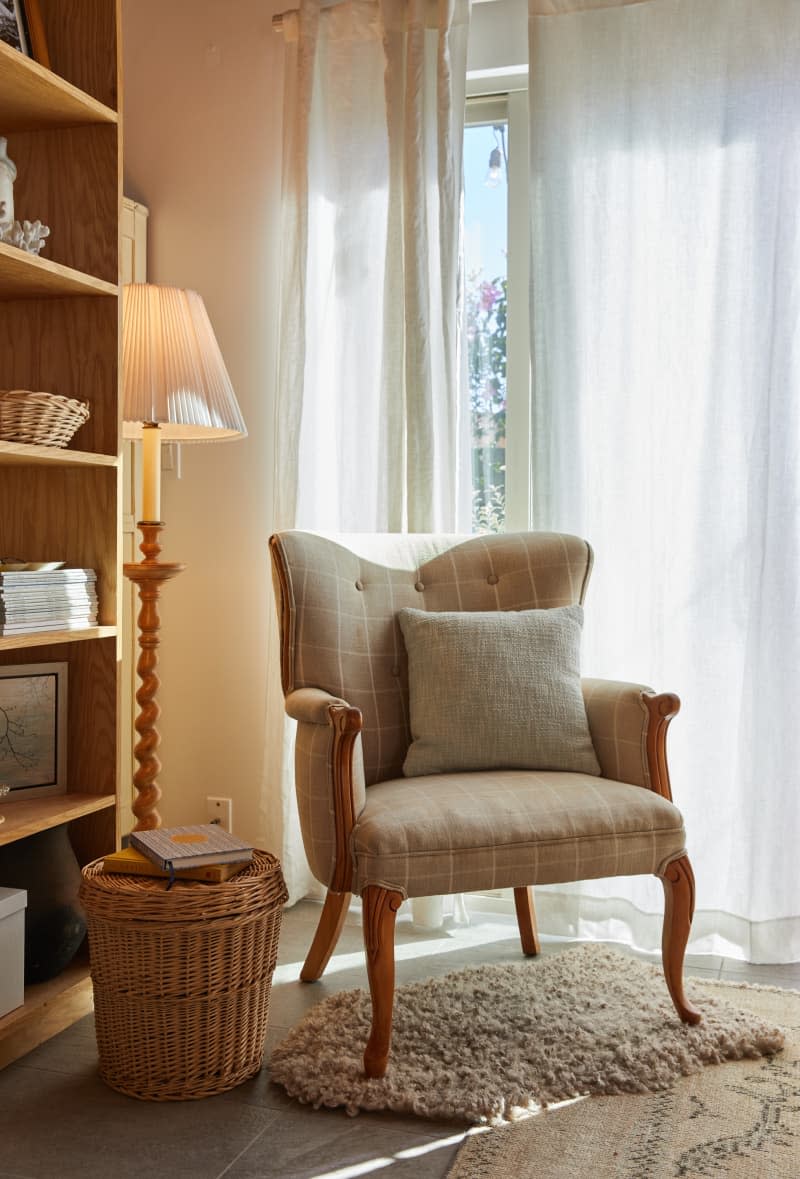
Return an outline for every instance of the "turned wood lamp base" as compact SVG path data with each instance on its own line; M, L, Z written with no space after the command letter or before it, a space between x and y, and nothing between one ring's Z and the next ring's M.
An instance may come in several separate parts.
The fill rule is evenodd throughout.
M164 527L163 521L139 521L137 525L143 535L139 546L144 558L140 562L123 564L124 574L137 586L141 605L138 620L140 653L137 664L137 673L141 682L136 694L139 712L135 725L139 738L133 751L139 766L132 781L138 794L131 807L137 820L134 830L149 830L161 826L161 818L156 808L162 794L156 780L161 767L156 751L160 740L156 725L160 712L156 697L160 682L157 672L160 622L158 607L162 584L176 576L185 569L184 563L166 563L159 561L161 546L159 536Z

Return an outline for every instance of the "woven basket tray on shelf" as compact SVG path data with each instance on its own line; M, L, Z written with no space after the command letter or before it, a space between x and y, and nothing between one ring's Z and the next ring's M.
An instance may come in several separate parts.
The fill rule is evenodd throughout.
M62 447L67 445L79 427L87 421L90 415L89 404L57 394L20 390L0 391L0 440L4 441Z
M226 882L211 884L177 880L170 889L164 879L102 873L102 859L83 868L80 898L86 910L100 1075L111 1088L140 1099L162 1101L205 1097L231 1088L257 1073L262 1065L272 978L276 962L283 906L288 896L278 861L267 852L255 851L251 864Z

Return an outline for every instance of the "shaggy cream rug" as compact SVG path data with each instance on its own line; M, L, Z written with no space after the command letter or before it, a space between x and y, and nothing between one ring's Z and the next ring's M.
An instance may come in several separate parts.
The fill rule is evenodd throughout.
M336 993L313 1008L274 1051L270 1063L272 1077L297 1099L318 1106L344 1106L350 1112L384 1109L477 1122L501 1122L553 1103L580 1096L656 1092L710 1064L776 1053L785 1042L780 1029L727 1001L702 994L703 1021L695 1027L684 1026L675 1015L660 969L598 945L590 944L515 965L476 967L396 988L392 1053L386 1077L369 1081L363 1075L362 1054L369 1033L371 1008L367 990Z
M691 987L700 1004L719 998L768 1022L776 1021L786 1027L786 1046L780 1054L756 1060L743 1060L678 1079L670 1088L659 1093L624 1098L602 1097L548 1108L521 1121L471 1133L458 1156L448 1179L575 1179L586 1175L596 1179L691 1179L714 1176L729 1179L797 1179L800 1174L800 992L706 981Z

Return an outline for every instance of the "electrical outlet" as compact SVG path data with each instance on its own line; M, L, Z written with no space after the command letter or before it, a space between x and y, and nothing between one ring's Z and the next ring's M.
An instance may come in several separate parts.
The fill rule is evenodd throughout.
M208 796L206 800L207 808L207 822L219 825L228 832L232 832L232 799L224 797L212 796Z

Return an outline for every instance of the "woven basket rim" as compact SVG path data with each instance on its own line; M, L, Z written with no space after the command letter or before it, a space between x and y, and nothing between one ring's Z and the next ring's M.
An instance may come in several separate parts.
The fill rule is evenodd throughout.
M217 922L245 923L250 916L264 912L266 907L277 910L289 899L279 861L270 853L254 848L252 862L227 881L207 882L176 879L171 888L166 878L102 872L103 856L82 868L80 899L89 917L142 928L177 922L187 927L195 923L206 925Z
M76 397L68 397L63 393L48 393L43 389L0 389L0 403L6 406L21 407L26 403L48 408L64 414L77 414L85 419L91 411L87 401L81 401Z
M17 401L30 400L51 403L56 402L63 406L72 406L89 411L89 402L61 394L44 391L17 389L12 390L0 390L0 399L6 401L10 400Z
M78 429L86 423L90 416L90 403L56 393L18 389L14 390L0 390L0 440L8 442L65 448Z

